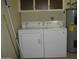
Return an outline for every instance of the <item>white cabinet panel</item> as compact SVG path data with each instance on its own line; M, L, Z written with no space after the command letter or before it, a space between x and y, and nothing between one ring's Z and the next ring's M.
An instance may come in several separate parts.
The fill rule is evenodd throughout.
M42 32L39 30L35 30L37 31L33 30L32 31L30 30L28 31L27 29L25 32L24 30L25 33L22 32L22 36L21 34L22 40L21 38L22 43L21 41L22 47L21 45L22 50L23 58L38 58L43 57L43 48L42 41L43 43L42 39L43 41L42 36ZM39 31L40 31L40 32L39 33Z
M45 57L65 57L66 55L66 30L58 29L60 30L52 29L45 29L44 32L44 42L45 48L44 46L45 50Z

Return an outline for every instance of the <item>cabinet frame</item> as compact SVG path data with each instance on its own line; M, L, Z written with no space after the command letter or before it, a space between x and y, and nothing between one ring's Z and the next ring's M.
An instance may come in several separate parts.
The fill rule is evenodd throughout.
M21 10L21 2L22 1L18 0L18 6L19 12L33 12L46 11L64 11L65 7L65 0L61 0L63 1L62 6L63 4L62 9L50 9L50 0L48 0L48 9L44 10L36 10L35 5L35 0L33 0L33 10Z

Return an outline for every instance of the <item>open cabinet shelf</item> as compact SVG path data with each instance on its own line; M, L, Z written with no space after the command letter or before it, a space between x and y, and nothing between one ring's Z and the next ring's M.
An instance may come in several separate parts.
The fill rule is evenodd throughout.
M29 12L34 11L34 12L37 11L56 11L54 10L58 11L68 9L72 7L70 6L75 6L70 4L70 3L74 3L73 4L77 2L76 0L18 0L19 6L19 12L27 12L31 11Z
M33 10L33 0L20 0L20 4L22 4L20 6L21 10Z
M31 11L47 11L60 10L64 10L64 5L63 7L64 0L19 0L19 11L22 12L28 11L26 12Z

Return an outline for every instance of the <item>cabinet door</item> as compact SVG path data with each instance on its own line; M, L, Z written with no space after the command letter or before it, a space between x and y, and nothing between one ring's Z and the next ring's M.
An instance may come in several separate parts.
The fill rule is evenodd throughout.
M21 10L33 10L33 0L20 0L21 8Z
M45 48L44 46L45 50L45 57L65 57L66 55L66 39L67 41L66 36L66 29L65 31L61 30L58 30L54 29L56 30L52 29L45 29L44 32L44 42Z
M63 0L50 0L50 8L53 9L63 9Z
M22 53L24 58L38 58L43 57L43 51L42 38L42 33L41 32L39 33L38 31L38 33L34 31L35 32L30 31L30 32L27 33L27 32L23 34L22 35ZM31 32L32 32L32 33L31 34Z

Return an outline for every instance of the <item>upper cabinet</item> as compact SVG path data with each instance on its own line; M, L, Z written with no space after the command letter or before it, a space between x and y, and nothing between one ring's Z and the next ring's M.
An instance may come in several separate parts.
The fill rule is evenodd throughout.
M30 10L34 11L39 10L52 10L57 9L55 10L61 9L62 11L63 7L63 0L19 0L19 10L21 11Z
M31 11L29 10L34 11L35 11L39 10L37 11L42 10L48 10L46 11L55 10L63 10L71 7L76 5L77 4L77 0L19 0L19 10L22 11Z
M63 9L63 0L50 0L50 9Z

